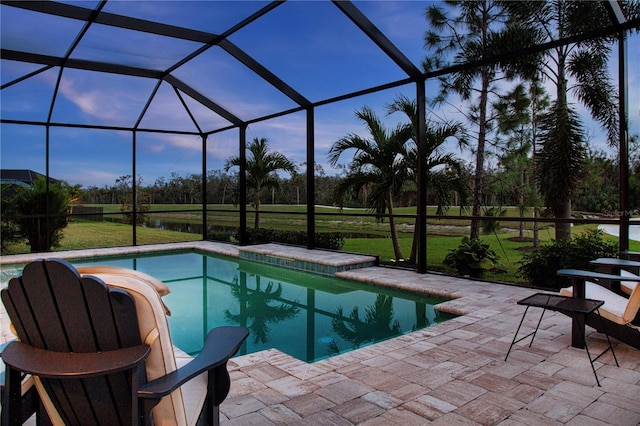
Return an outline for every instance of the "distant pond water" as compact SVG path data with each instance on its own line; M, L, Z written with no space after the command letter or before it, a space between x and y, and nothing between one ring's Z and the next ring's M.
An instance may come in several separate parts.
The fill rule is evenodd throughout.
M150 228L197 234L203 234L203 225L200 223L190 223L169 221L154 219L144 224L143 226ZM212 231L229 232L233 232L237 229L234 227L211 225L207 225L207 229L210 233ZM118 218L106 218L103 220L116 223L125 223L124 219Z
M149 228L174 231L187 233L202 234L203 230L203 225L200 223L187 223L183 222L167 221L159 219L155 219L144 224L144 226ZM218 233L234 233L237 231L237 227L207 224L207 233L210 234L213 232ZM375 234L359 233L340 233L345 238L384 238L384 236ZM119 223L125 223L124 219L118 218L109 218L105 217L104 221Z

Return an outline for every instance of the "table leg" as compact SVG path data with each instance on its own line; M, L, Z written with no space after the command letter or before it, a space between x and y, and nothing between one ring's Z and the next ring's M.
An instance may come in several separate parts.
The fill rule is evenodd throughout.
M585 287L586 287L584 279L579 277L572 277L571 280L573 297L583 299L586 297L585 294Z
M585 318L584 314L576 313L572 316L572 346L577 348L584 349L585 322ZM578 277L573 277L571 281L573 289L573 297L583 299L585 298L585 280Z
M572 316L572 347L583 349L585 348L585 343L584 339L585 333L585 315L581 313L574 313Z

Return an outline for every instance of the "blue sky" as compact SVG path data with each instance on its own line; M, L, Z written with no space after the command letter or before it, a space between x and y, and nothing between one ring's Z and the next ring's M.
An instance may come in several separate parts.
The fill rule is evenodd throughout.
M230 37L231 41L312 102L406 78L400 68L388 58L329 1L289 1ZM131 127L138 119L156 84L155 80L66 69L63 74L52 117L53 122ZM171 74L212 99L242 119L249 119L296 107L294 102L254 75L220 48L212 48ZM103 186L113 184L118 177L132 173L132 132L58 128L52 127L50 176L75 184ZM155 36L94 24L70 57L106 62L117 61L128 65L160 70L177 62L182 56L198 49L198 43ZM217 33L263 6L264 2L234 2L110 1L104 11ZM198 136L137 132L137 172L147 185L159 178L199 172L201 167L201 140ZM60 18L40 17L3 5L0 34L3 48L25 48L36 53L63 55L81 26L81 22ZM365 1L355 3L376 26L419 68L425 54L422 38L427 25L423 13L429 1ZM384 116L384 107L400 93L414 98L415 86L408 85L318 108L315 112L316 161L323 165L327 173L334 173L326 161L327 151L333 142L350 133L367 134L354 116L355 110L366 104ZM3 118L46 121L59 70L54 68L0 92L0 112ZM1 168L24 168L44 172L45 131L42 127L1 124ZM297 163L305 162L306 115L300 112L248 126L248 139L267 137L273 147ZM167 83L163 82L140 123L141 128L196 130L175 92ZM629 42L629 66L630 116L632 132L640 133L640 43L636 35ZM207 152L207 169L221 169L226 159L237 153L238 131L232 130L210 136ZM225 119L212 113L193 99L185 97L184 101L204 131L229 125ZM35 70L34 66L3 60L0 70L2 84ZM596 124L586 122L594 146L604 147L602 133ZM436 113L447 119L461 119L452 107L444 107ZM395 126L404 117L393 116L384 118L388 126ZM93 8L94 1L72 3ZM431 83L427 85L428 95L437 87ZM460 154L470 160L471 153Z

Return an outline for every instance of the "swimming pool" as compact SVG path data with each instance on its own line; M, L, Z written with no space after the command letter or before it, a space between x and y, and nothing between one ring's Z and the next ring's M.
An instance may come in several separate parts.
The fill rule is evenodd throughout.
M241 325L250 329L250 335L238 355L274 348L304 361L312 362L433 325L455 316L434 309L434 305L448 300L307 273L191 250L184 251L77 261L69 260L74 266L109 265L120 266L145 272L165 282L171 289L171 293L163 298L172 312L169 321L173 343L192 355L200 351L205 336L211 328L222 325Z

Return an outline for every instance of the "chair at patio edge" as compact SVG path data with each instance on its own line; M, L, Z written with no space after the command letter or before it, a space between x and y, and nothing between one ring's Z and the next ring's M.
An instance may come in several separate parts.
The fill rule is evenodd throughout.
M240 327L219 327L210 331L200 354L194 358L173 347L166 318L157 285L163 284L151 277L131 271L126 273L116 270L81 276L75 268L64 260L36 260L25 266L21 277L12 277L7 288L1 291L3 300L18 339L8 344L1 354L6 365L5 384L2 399L2 426L21 424L25 415L22 411L21 383L26 375L32 375L40 399L52 424L80 424L103 425L132 424L180 425L219 424L219 406L229 393L230 383L227 362L237 351L248 335L248 329Z
M572 287L562 288L560 295L573 296L576 291L579 296L582 292L582 297L604 301L604 305L600 307L599 311L607 333L611 336L640 350L640 285L627 285L627 288L633 288L629 297L625 297L624 292L617 293L610 288L614 287L621 288L621 281L635 280L637 277L624 274L620 275L612 275L589 271L568 269L558 271L558 274L570 278L572 282ZM601 323L594 313L586 316L586 323L602 333Z
M600 282L600 284L617 293L627 297L629 297L640 281L640 262L630 260L614 258L598 258L590 262L591 266L595 268L598 271L606 274L619 275L625 278L634 278L633 281Z

